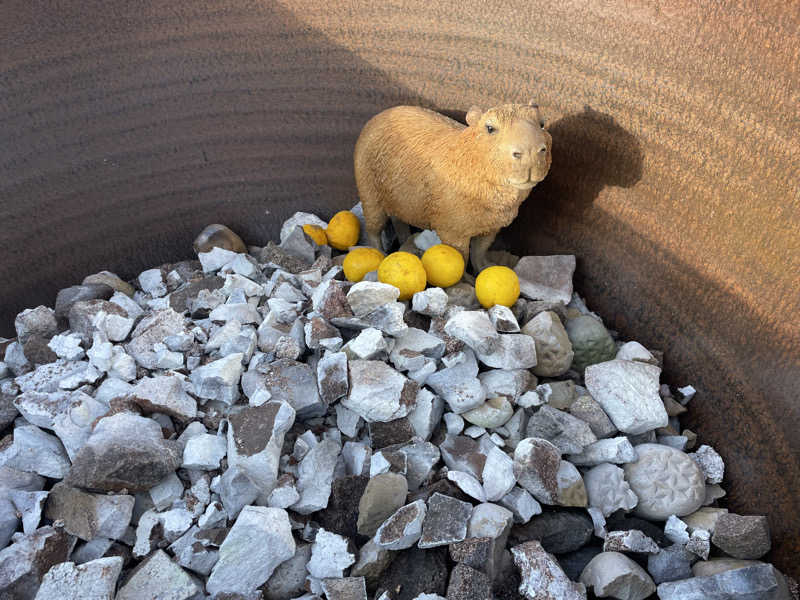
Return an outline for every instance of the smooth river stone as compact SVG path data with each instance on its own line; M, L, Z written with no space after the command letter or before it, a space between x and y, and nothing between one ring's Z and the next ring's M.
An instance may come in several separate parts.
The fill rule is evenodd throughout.
M649 519L665 521L670 515L683 516L694 512L701 507L705 498L705 478L703 472L687 454L668 446L648 443L635 446L639 457L637 461L626 464L624 469L626 479L639 500L634 512L639 516Z

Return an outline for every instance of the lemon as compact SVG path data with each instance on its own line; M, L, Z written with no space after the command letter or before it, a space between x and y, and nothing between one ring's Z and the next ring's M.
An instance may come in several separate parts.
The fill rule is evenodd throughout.
M334 248L340 250L347 250L358 242L360 231L360 223L357 217L350 211L340 211L332 217L327 226L326 233L329 245Z
M463 276L465 265L463 257L460 252L451 246L443 244L439 244L433 246L426 250L421 259L427 275L427 280L430 285L446 288L456 284Z
M328 241L327 236L325 232L320 226L311 224L307 224L302 227L305 234L309 236L318 246L327 245Z
M346 256L343 262L343 268L345 276L349 281L356 282L360 282L367 273L377 269L385 257L383 253L374 248L370 248L363 247L351 250Z
M382 261L378 268L378 281L395 286L400 290L399 300L408 300L417 292L425 290L426 284L426 272L420 259L413 254L399 251L391 254Z
M497 304L511 307L519 297L520 289L518 275L511 269L504 266L491 266L480 272L476 279L475 292L478 300L485 309Z

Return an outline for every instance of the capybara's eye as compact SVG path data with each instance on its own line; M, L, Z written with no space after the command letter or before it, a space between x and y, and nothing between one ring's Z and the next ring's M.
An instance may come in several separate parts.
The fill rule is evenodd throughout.
M494 133L496 130L497 129L493 126L489 124L487 124L486 127L487 132L490 134Z
M542 121L540 123L541 128L544 129L545 123L546 122Z

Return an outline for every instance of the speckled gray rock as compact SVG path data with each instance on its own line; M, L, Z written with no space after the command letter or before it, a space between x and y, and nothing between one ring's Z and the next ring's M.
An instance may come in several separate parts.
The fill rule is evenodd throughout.
M60 482L54 486L49 495L44 515L49 519L63 521L65 530L69 533L87 541L100 537L112 539L119 539L123 537L130 522L134 505L134 497L129 495L105 495L88 493Z
M451 571L447 591L446 600L484 600L492 597L492 583L490 578L485 573L459 562Z
M156 550L136 567L129 576L126 582L118 591L115 600L140 600L144 598L162 598L166 600L188 600L202 591L196 582L162 550Z
M123 559L119 555L90 561L79 565L72 562L66 562L55 565L45 574L36 595L36 600L113 600L116 584L123 565Z
M551 256L522 256L514 268L520 280L520 291L523 296L529 299L568 303L572 296L572 279L576 264L575 255L555 255Z
M582 372L587 366L612 360L616 357L616 345L601 321L591 315L582 315L566 322L566 329L574 353L572 367L577 370Z
M593 588L594 593L601 598L609 596L623 600L643 600L656 591L656 587L649 575L636 563L621 553L615 552L602 552L593 558L584 569L579 580L589 588Z
M604 552L605 551L643 553L656 554L660 551L659 546L649 537L639 530L634 529L632 530L624 530L611 531L606 534L603 547Z
M612 360L587 367L585 375L586 386L592 396L602 407L614 424L620 431L631 434L640 434L653 429L667 426L668 417L659 393L659 383L660 369L653 365L622 360Z
M378 528L374 538L377 545L388 550L401 550L413 546L419 539L422 533L422 526L426 513L426 506L424 500L417 500L398 509Z
M790 596L785 586L782 575L771 565L763 563L762 564L720 572L716 574L663 583L658 586L658 595L661 600L731 600L754 599L789 600Z
M670 515L683 516L694 512L702 506L705 498L704 475L694 461L686 454L668 446L646 443L635 447L639 457L638 461L625 464L625 477L633 491L639 499L635 512L639 516L654 520L666 520Z
M584 474L584 481L590 506L599 508L606 517L620 509L628 511L634 508L640 500L625 479L625 472L620 468L608 463L601 463Z
M471 516L473 507L470 503L461 501L446 495L435 492L428 501L428 508L423 527L422 535L419 541L419 548L432 548L462 541L466 538L468 529L468 522Z
M530 437L520 441L515 448L514 457L514 474L519 484L528 491L540 502L547 504L556 504L558 496L558 473L561 461L559 450L549 441L543 439Z
M322 588L328 600L367 600L367 594L365 580L363 577L343 577L341 578L327 578L322 581Z
M485 365L495 368L518 369L529 369L536 366L537 360L535 341L530 336L520 333L518 334L501 334L496 344L492 350L487 352L476 350L476 356Z
M66 482L72 486L109 491L118 491L124 489L135 492L148 490L181 465L181 453L177 442L163 439L161 428L155 421L127 413L119 413L99 420L88 440L75 457ZM131 446L131 440L136 440L136 444Z
M385 422L394 420L405 416L413 409L419 386L381 361L352 360L349 364L350 379L351 383L349 394L341 400L342 404L358 414L368 422L377 421Z
M224 592L246 594L251 593L268 580L278 565L295 555L295 542L292 534L288 513L282 509L264 507L248 506L242 510L219 550L219 560L215 565L207 582L206 589L211 595Z
M707 445L701 445L696 452L688 454L698 465L704 473L707 483L712 484L721 483L723 479L725 466L722 458L713 448Z
M713 544L734 558L745 559L756 559L761 557L769 551L771 546L768 519L764 516L744 516L732 513L727 513L719 516L716 522L712 539Z
M558 448L562 454L576 454L582 452L585 447L597 441L588 424L566 412L556 409L549 405L544 405L529 418L527 429L527 436L532 437L546 439Z
M568 578L553 555L545 551L539 542L534 540L511 548L514 562L521 574L521 581L518 592L529 600L585 600L587 595L583 584L573 582Z
M383 473L371 478L359 502L357 527L359 534L373 536L383 522L405 503L408 492L408 485L405 477L396 473Z
M551 311L543 311L530 320L522 329L521 332L534 338L537 358L537 363L532 371L539 376L554 377L565 373L571 366L574 354L572 349L572 345L565 329L557 315Z

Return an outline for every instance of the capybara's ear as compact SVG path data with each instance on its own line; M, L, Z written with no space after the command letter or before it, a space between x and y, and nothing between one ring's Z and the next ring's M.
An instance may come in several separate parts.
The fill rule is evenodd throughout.
M538 124L543 128L546 121L542 118L539 106L532 100L530 100L526 108L530 111L531 118Z
M480 108L476 106L472 106L469 110L466 115L466 121L469 126L475 126L481 118L482 112Z

